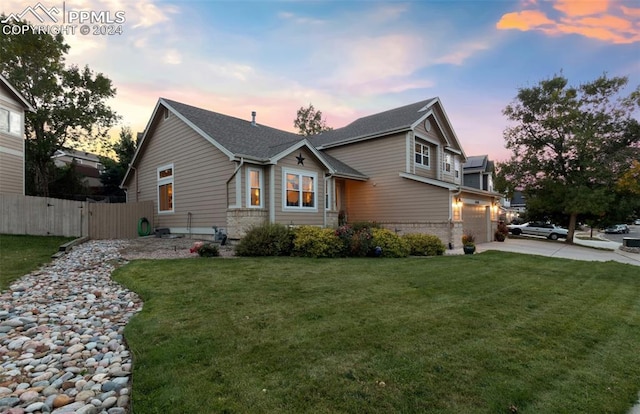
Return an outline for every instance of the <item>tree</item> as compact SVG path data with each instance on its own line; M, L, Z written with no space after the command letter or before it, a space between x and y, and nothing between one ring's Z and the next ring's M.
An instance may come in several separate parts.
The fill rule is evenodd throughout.
M308 136L318 134L325 131L329 131L334 129L326 125L326 119L322 119L322 113L320 110L316 110L311 103L307 108L303 107L298 108L296 119L294 121L294 125L299 131L299 135Z
M70 51L61 34L54 36L36 31L27 31L23 33L0 36L0 73L8 79L34 107L35 112L28 112L25 117L27 179L32 181L27 183L28 193L47 197L53 170L51 157L56 151L64 146L71 146L83 139L105 139L109 128L115 124L118 118L115 112L106 104L106 100L114 96L116 91L110 80L101 73L95 74L86 66L82 69L76 66L65 67L65 55ZM1 23L1 27L15 23ZM9 28L2 33L11 33Z
M621 174L629 169L640 139L640 125L632 114L640 105L640 87L626 97L621 94L628 81L625 77L608 78L605 74L595 80L576 87L569 86L566 78L558 76L540 82L536 86L520 89L515 100L504 109L503 114L515 124L504 131L506 146L513 153L505 168L509 180L527 195L527 208L531 215L555 217L561 214L568 218L569 233L566 242L572 243L578 216L582 215L601 216L609 211L616 198L612 190Z
M109 196L124 197L124 191L119 187L126 173L135 153L137 144L136 140L133 137L130 127L123 127L120 132L120 140L108 147L115 152L117 160L105 157L101 157L101 162L106 167L101 177L101 181L104 187L104 194Z

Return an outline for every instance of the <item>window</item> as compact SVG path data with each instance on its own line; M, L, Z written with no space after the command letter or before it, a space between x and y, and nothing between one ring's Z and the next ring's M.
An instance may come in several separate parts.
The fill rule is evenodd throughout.
M16 112L11 112L10 110L9 115L9 133L17 135L21 135L22 129L22 119L21 114L20 114Z
M10 133L16 135L21 135L22 131L22 117L20 113L11 111L6 109L0 108L0 132Z
M422 166L426 167L430 167L430 155L429 146L416 142L415 147L415 163Z
M174 211L173 197L174 191L174 171L173 164L158 168L157 178L158 192L158 213L169 213Z
M8 132L9 130L9 111L5 109L0 108L0 132Z
M445 154L444 157L443 166L443 170L447 172L451 172L451 154Z
M285 191L283 204L286 209L316 209L316 203L317 183L316 174L306 172L290 170L284 170L284 185Z
M248 181L247 185L248 193L247 198L249 207L262 207L262 177L261 170L255 169L249 169L248 176Z
M460 162L457 157L454 162L455 178L459 178L460 176Z

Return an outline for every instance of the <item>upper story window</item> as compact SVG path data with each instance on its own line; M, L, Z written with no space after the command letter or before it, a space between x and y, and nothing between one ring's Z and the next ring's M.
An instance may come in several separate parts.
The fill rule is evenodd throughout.
M262 195L263 181L262 174L261 170L257 169L248 169L248 182L247 188L248 194L247 198L249 207L255 207L257 208L262 207Z
M0 108L0 132L9 133L15 135L21 135L22 131L22 116L20 113L9 110L8 109Z
M460 162L457 157L454 161L454 164L455 178L460 178Z
M283 170L284 182L283 187L286 189L284 193L284 208L289 209L310 209L317 210L316 198L317 190L317 176L315 173L286 169Z
M429 146L421 143L416 142L415 147L415 163L422 166L426 167L430 167L430 153Z
M173 164L163 166L157 169L158 202L158 213L169 213L174 211L174 169Z
M452 169L452 158L451 154L444 154L443 165L443 171L448 172L450 173Z

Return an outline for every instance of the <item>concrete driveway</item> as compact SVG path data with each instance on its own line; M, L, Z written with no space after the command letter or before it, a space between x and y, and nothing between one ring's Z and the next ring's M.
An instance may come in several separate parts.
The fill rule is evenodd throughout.
M640 266L640 254L629 253L619 250L620 243L608 241L596 241L575 239L575 245L568 245L562 241L551 241L540 238L522 238L509 238L504 242L495 242L478 244L476 252L481 252L493 250L512 252L587 261L616 261L633 265Z

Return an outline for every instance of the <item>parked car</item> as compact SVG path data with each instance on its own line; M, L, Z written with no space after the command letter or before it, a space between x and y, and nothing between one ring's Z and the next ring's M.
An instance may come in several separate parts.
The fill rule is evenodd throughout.
M640 219L636 219L634 222L635 225L640 225Z
M627 225L623 224L616 224L618 225L613 225L606 228L605 229L605 233L611 234L613 233L618 234L622 234L629 233L629 228Z
M555 241L560 238L566 238L568 234L568 230L550 223L536 222L531 222L519 225L508 225L509 231L514 235L522 235L520 234L529 235L543 236Z

